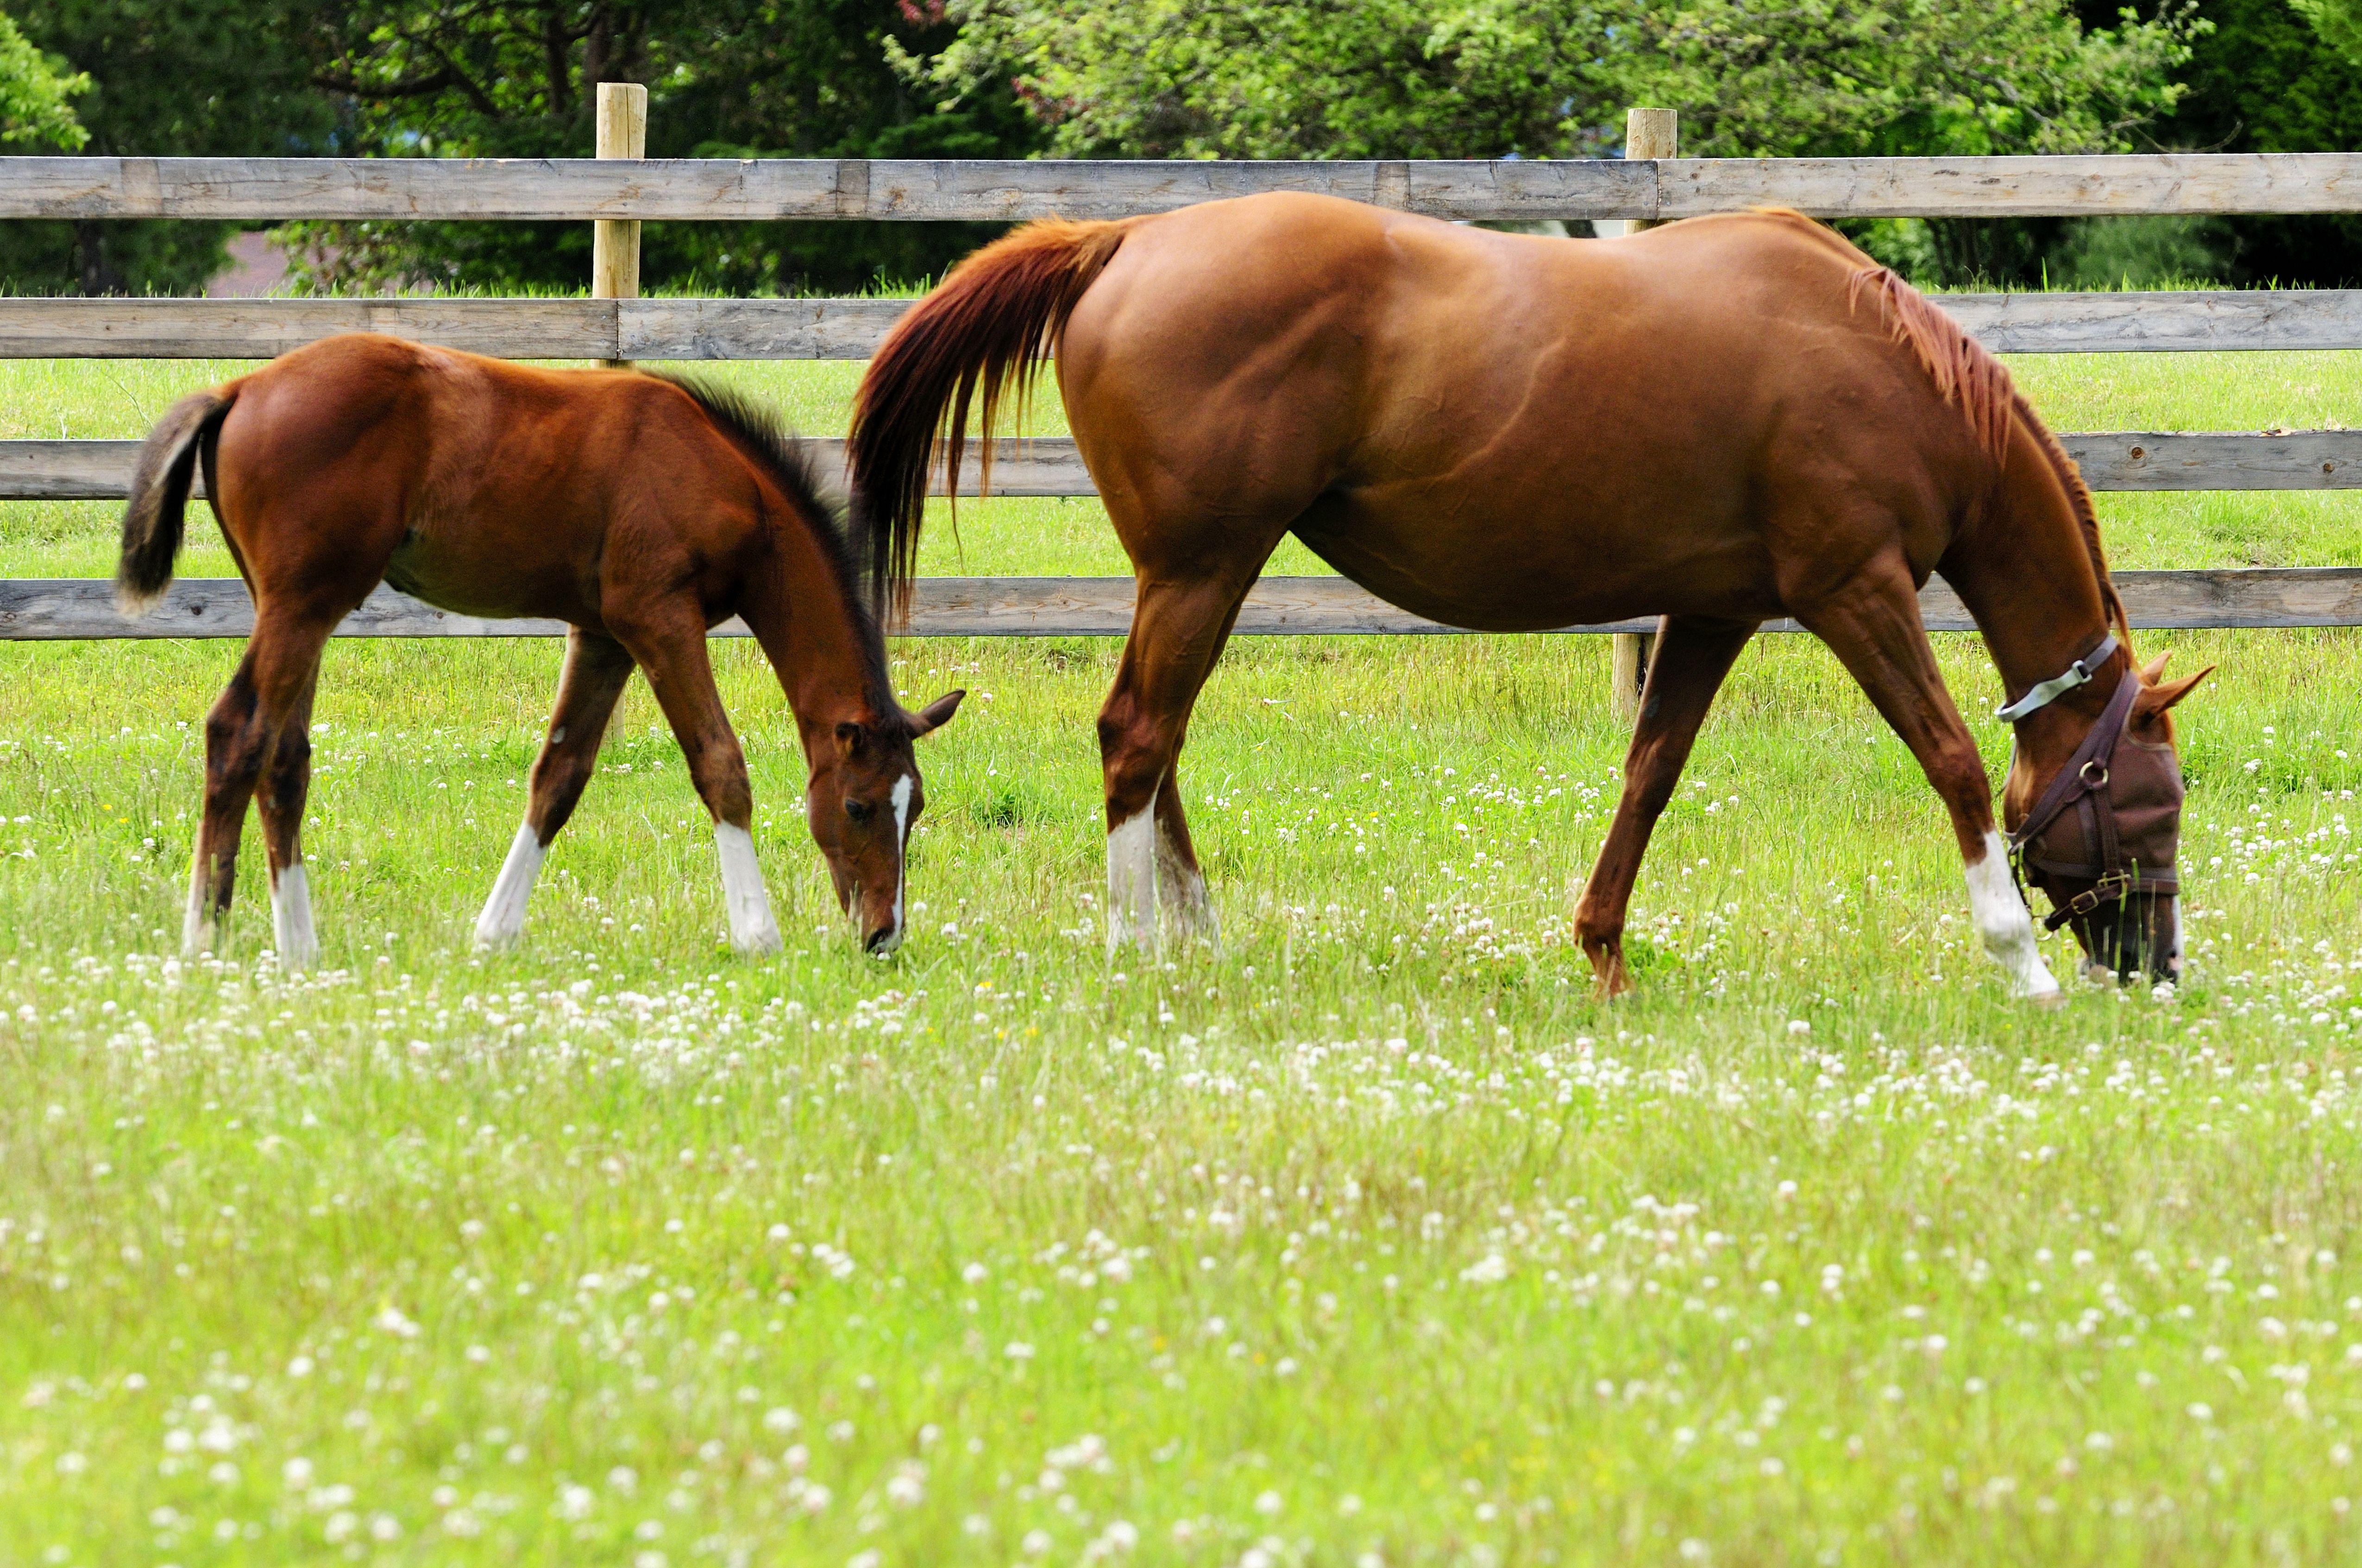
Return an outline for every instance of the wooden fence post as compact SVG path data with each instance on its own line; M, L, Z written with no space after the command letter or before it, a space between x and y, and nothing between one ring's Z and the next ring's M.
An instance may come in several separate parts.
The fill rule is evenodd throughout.
M601 160L641 160L645 158L647 97L645 85L602 82L597 87L595 157ZM602 299L636 299L639 293L641 225L638 220L598 220L594 222L591 297ZM608 363L619 369L628 362L619 359Z
M1615 634L1612 638L1612 703L1615 712L1627 719L1637 719L1649 666L1654 651L1655 637L1650 634ZM1678 114L1674 109L1637 107L1628 110L1626 153L1627 160L1671 159L1678 156ZM1656 226L1652 220L1631 220L1624 226L1628 235Z

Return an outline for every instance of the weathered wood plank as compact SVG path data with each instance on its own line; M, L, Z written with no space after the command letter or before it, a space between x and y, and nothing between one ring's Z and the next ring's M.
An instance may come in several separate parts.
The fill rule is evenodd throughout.
M127 498L141 442L134 440L0 440L0 500L107 500ZM1031 439L1002 439L993 442L992 493L997 496L1054 497L1096 495L1096 491L1070 437ZM807 437L799 441L827 475L843 473L845 444L839 437ZM959 495L980 495L983 451L972 445L964 455ZM204 494L201 474L193 485L193 495ZM944 493L939 476L933 492Z
M1966 293L1939 295L1936 301L1984 346L2000 353L2352 349L2362 347L2362 290L2313 291Z
M2116 432L2061 434L2062 442L2082 468L2088 485L2100 491L2162 491L2212 490L2362 490L2362 431L2326 430L2268 433ZM120 499L127 495L139 443L127 440L0 440L0 499ZM992 494L1017 497L1091 496L1097 491L1070 437L995 442ZM844 446L839 437L809 437L800 442L829 474L842 473ZM972 447L966 455L958 494L980 494L981 451Z
M1668 160L1659 163L1659 216L1672 218L1732 211L1758 204L1787 206L1819 217L2122 215L2147 214L2323 213L2362 211L2362 154L2175 154L1865 159Z
M2060 440L2080 466L2088 487L2098 491L2182 491L2204 490L2362 490L2362 429L2252 433L2155 432L2061 433Z
M337 332L370 330L509 359L866 359L913 301L887 299L425 300L215 300L0 299L0 358L266 359ZM2362 347L2362 291L1944 295L1938 302L1987 347L2000 352L2351 349Z
M269 359L340 332L370 331L502 358L615 359L618 302L611 299L169 299L161 300L0 298L0 358Z
M2147 628L2253 628L2362 625L2362 569L2327 568L2121 572L2115 575L2135 626ZM243 637L251 631L252 609L237 580L180 580L149 614L131 619L115 610L108 583L94 580L0 580L0 640ZM906 635L922 636L1120 635L1128 630L1134 585L1124 578L921 579ZM1265 578L1251 591L1236 628L1242 635L1441 635L1454 630L1411 615L1336 578ZM340 636L539 636L563 634L559 623L534 620L487 620L450 614L382 587L337 630ZM1931 631L1973 630L1955 594L1937 580L1922 595L1922 614ZM1654 620L1638 619L1562 630L1593 634L1652 630ZM734 620L713 629L716 636L745 635L744 624ZM1797 632L1794 621L1768 623L1767 632Z
M1770 203L1825 215L2058 215L2150 213L2344 212L2362 210L2362 154L2316 153L2043 158L1441 161L668 160L10 158L0 160L0 217L78 218L613 220L838 218L932 221L1120 216L1267 190L1317 191L1461 219L1663 219Z
M819 359L858 360L869 359L895 323L918 302L906 299L792 299L787 300L657 299L629 302L619 323L624 355L643 359L719 360L756 359Z

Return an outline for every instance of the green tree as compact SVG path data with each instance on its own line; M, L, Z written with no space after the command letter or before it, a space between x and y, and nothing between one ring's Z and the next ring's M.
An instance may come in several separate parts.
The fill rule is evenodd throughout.
M982 84L1010 78L1059 153L1072 156L1388 158L1597 155L1620 144L1623 109L1639 103L1680 108L1684 150L1705 157L2128 151L2145 127L2171 112L2182 90L2170 77L2202 27L2184 0L2143 19L2127 11L2104 27L2085 27L2068 0L2009 0L1972 7L1947 0L1794 0L1774 9L1752 0L957 0L961 37L929 61L896 60L907 79L953 104ZM1855 225L1863 240L1917 271L1956 277L2023 274L2037 267L2057 224Z
M78 123L68 100L88 91L91 84L87 74L69 72L34 46L6 13L0 13L0 145L21 149L43 146L72 151L88 141L88 132Z
M2355 0L2289 0L2293 9L2309 20L2321 38L2348 60L2362 64L2362 4Z
M928 113L885 61L889 39L901 58L925 58L953 36L939 6L904 0L399 0L324 15L316 39L319 85L352 99L358 144L380 155L584 157L593 152L595 90L600 82L638 81L650 86L648 150L650 157L1006 157L1035 146L1040 136L1009 91L985 92L943 113ZM991 226L824 224L650 224L643 235L644 282L745 293L850 287L932 272L996 231ZM590 239L587 224L304 224L290 232L309 257L305 275L316 286L429 282L452 287L576 286L587 276Z
M62 57L91 83L76 107L89 138L83 150L96 155L221 155L327 152L337 146L337 105L313 86L304 45L310 0L245 0L227 6L199 0L45 0L22 15L22 29L33 46ZM183 293L197 290L224 265L231 225L184 221L126 222L76 221L0 223L0 286L41 293Z

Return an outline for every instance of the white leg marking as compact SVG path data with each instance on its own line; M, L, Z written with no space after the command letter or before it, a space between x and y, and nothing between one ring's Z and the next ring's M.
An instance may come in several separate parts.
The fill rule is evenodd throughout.
M475 933L475 944L483 947L505 945L515 941L522 933L528 899L546 851L529 824L521 824L478 922Z
M318 952L305 866L299 861L273 874L270 891L275 944L279 966L282 973L300 973L309 968L317 959Z
M182 953L185 957L194 957L209 947L207 927L208 922L206 864L202 844L203 831L201 826L199 835L199 846L193 854L189 894L184 914Z
M752 955L777 952L781 944L749 831L723 823L716 823L715 834L733 945L739 953Z
M1108 942L1110 949L1125 940L1136 941L1144 952L1153 955L1157 944L1156 858L1153 794L1141 812L1114 827L1108 836Z
M2057 996L2060 988L2039 955L2030 916L2010 874L2006 844L1998 832L1987 831L1981 859L1966 867L1972 919L1992 957L2009 973L2014 994L2029 999Z
M913 776L906 774L898 780L891 792L890 799L895 816L898 848L897 889L894 901L892 927L873 953L882 957L897 950L904 939L910 809L915 784Z
M1185 861L1178 845L1159 820L1156 832L1157 890L1162 908L1172 916L1175 928L1183 933L1199 936L1210 941L1219 939L1219 924L1201 871Z

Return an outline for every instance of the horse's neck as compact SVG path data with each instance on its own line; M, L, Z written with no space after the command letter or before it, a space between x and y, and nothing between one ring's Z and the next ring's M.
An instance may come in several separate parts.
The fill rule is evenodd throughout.
M877 690L876 659L868 644L867 624L855 608L833 562L799 523L784 524L764 566L749 576L740 613L767 656L801 726L808 731L844 721L873 723L891 692Z
M2065 671L2070 664L2090 653L2111 628L2097 564L2065 483L2048 465L2031 432L2019 431L2003 485L1985 514L1958 537L1938 568L1975 620L2003 679L2013 694ZM2129 657L2129 649L2122 649L2110 662Z

